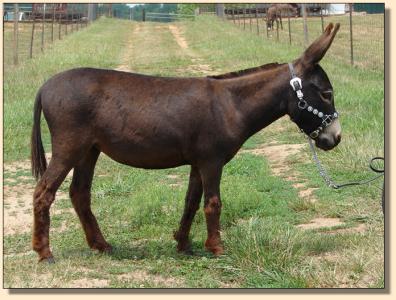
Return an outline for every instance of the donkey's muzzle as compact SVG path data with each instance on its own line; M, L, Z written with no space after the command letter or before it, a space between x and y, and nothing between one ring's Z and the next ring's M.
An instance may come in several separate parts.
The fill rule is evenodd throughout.
M316 146L321 149L326 151L330 150L334 148L340 143L341 139L341 134L338 134L334 136L324 135L320 135L315 141Z

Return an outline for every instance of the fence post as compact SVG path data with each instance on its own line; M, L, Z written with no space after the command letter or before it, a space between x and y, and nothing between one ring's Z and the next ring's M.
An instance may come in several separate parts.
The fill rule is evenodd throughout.
M72 34L74 29L73 27L74 13L74 6L71 4L70 3L71 7L71 32Z
M249 19L250 27L250 31L252 31L252 20L251 7L249 7Z
M19 24L18 26L19 16L19 9L18 4L14 4L14 22L13 41L13 59L14 65L17 65L18 63L18 34L19 28L18 30Z
M323 14L322 7L320 7L320 14L321 20L322 34L324 31L324 25Z
M243 8L243 21L244 31L246 27L246 19L245 21L246 13L246 8Z
M35 24L35 14L34 12L32 13L33 19L32 29L31 36L30 46L29 53L29 57L32 58L33 56L32 57L33 51L34 36Z
M269 38L268 23L268 10L267 8L265 22L266 31L267 39Z
M224 18L224 3L217 3L219 4L215 4L216 15L219 17Z
M79 12L79 20L80 30L82 29L83 25L83 12L82 7L80 7Z
M52 18L51 31L51 41L53 44L54 38L54 29L55 13L55 4L53 4L53 14Z
M143 8L142 11L142 21L145 22L146 17L145 8Z
M256 3L255 8L255 15L256 21L257 31L257 35L259 35L259 24L258 11L258 7Z
M354 64L353 45L353 38L352 21L352 16L353 4L349 4L349 8L350 30L350 44L351 62L352 67Z
M61 40L61 23L62 19L61 16L61 12L59 12L58 23L59 21L58 36L59 40Z
M94 21L97 17L97 4L88 4L88 13L87 17L89 22L90 22Z
M45 29L45 18L46 8L46 4L43 4L43 12L42 25L41 42L41 51L44 52L44 45Z
M289 39L289 43L291 46L291 30L290 15L290 10L288 13L288 27Z
M308 34L307 21L307 17L306 4L301 4L302 8L303 16L303 22L304 38L304 46L307 47L308 43Z

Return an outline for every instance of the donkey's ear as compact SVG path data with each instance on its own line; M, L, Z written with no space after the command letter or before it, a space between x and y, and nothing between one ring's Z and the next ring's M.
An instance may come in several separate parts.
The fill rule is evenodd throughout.
M307 68L312 66L320 61L324 56L331 45L334 38L339 29L340 24L338 23L334 26L331 22L326 28L322 35L318 38L307 48L303 54L299 59L303 66L303 67Z

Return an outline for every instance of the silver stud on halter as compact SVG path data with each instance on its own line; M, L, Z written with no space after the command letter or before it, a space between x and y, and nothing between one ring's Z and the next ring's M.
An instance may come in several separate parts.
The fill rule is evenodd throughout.
M288 63L290 73L291 77L290 84L296 93L298 100L298 108L302 110L306 110L311 113L322 119L322 126L320 126L315 130L308 135L313 139L317 138L322 130L326 127L329 126L334 119L338 118L339 114L336 112L330 115L326 115L318 110L309 105L303 98L302 85L302 80L296 76L292 63Z

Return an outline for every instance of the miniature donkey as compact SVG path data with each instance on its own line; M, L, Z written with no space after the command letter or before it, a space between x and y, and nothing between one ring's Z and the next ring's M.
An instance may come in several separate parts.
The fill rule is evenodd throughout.
M33 198L34 209L33 248L38 254L40 261L54 262L49 243L50 207L54 200L56 192L70 170L74 169L70 192L71 201L80 220L90 247L100 251L111 251L111 245L107 243L91 210L91 186L98 157L101 151L117 162L139 168L150 169L172 168L183 165L192 165L184 209L179 228L174 235L178 251L188 252L190 248L189 233L193 219L204 194L204 210L207 226L206 249L216 255L224 253L220 238L220 225L219 220L221 211L220 180L224 165L230 161L248 138L287 113L299 128L314 139L317 147L326 150L334 148L340 142L341 130L335 111L332 86L325 72L318 64L329 48L339 28L339 24L329 24L323 34L306 49L301 57L288 64L274 63L242 71L200 78L174 78L149 76L117 71L87 68L74 69L60 73L51 78L39 89L35 102L31 149L32 172L38 181ZM52 157L47 167L40 131L41 110L50 130L52 146Z

